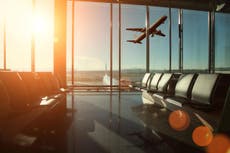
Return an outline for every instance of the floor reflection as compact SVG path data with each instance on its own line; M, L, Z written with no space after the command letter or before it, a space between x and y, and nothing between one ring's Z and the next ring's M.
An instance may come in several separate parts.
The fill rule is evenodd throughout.
M156 132L146 128L142 122L137 117L133 108L139 109L142 105L141 94L134 92L88 92L72 92L67 95L67 110L65 114L57 112L52 112L50 116L45 115L33 122L30 126L23 130L18 139L18 143L12 144L12 143L1 145L0 151L10 153L8 152L54 153L120 153L170 153L183 152L169 142L169 139L163 139ZM30 140L33 140L32 144L26 145Z

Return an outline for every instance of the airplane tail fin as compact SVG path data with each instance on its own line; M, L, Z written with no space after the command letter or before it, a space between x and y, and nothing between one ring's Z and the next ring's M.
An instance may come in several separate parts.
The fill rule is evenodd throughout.
M127 42L137 43L142 44L140 41L131 40L127 40Z

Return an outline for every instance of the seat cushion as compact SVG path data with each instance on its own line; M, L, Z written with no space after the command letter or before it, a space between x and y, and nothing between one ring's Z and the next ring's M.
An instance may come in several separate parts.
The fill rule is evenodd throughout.
M171 104L175 105L179 107L181 107L185 104L189 103L189 99L183 97L175 96L174 97L170 97L165 99L164 101Z

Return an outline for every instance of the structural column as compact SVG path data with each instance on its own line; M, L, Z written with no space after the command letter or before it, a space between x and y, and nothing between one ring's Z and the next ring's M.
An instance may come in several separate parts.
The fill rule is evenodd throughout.
M65 0L55 0L55 8L54 27L54 74L58 77L62 84L61 85L62 87L66 87L66 23L67 19L66 17L67 13L66 6L67 1Z

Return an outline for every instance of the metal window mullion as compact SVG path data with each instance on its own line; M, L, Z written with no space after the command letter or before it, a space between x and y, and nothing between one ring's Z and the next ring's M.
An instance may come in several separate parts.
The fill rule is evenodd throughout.
M110 3L110 89L112 92L112 88L113 82L112 84L113 72L113 5L114 4Z
M72 85L74 85L75 78L74 75L75 77L74 70L74 59L75 61L74 57L75 53L74 55L75 44L74 46L75 40L74 34L75 32L75 10L74 12L75 8L75 0L72 0L72 43L71 58L71 69L72 77L71 82L72 80Z
M3 29L4 33L3 40L3 50L4 48L3 53L4 54L3 56L4 60L3 58L4 64L3 62L4 66L5 67L3 67L5 71L7 69L6 64L6 17L4 17L4 22Z
M171 58L172 54L172 39L171 41L172 37L172 33L171 28L172 28L171 24L172 26L171 21L171 6L169 6L169 72L173 71L172 70L172 56Z
M150 55L149 46L150 48L149 43L149 29L148 31L149 27L149 7L147 4L146 9L146 72L149 72L150 70Z
M179 14L178 12L179 18L179 71L182 72L183 72L183 10L181 9L179 9Z
M119 2L119 9L118 12L119 10L118 14L119 12L118 16L119 14L119 20L118 18L119 22L118 20L119 25L118 29L119 27L118 31L119 29L119 47L118 45L119 49L118 52L119 60L118 58L119 62L119 79L118 77L119 81L119 92L121 88L120 79L121 81L121 5Z
M215 73L215 11L213 10L211 14L211 72L214 73Z

